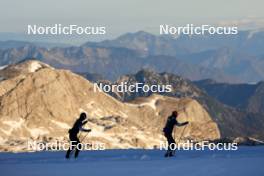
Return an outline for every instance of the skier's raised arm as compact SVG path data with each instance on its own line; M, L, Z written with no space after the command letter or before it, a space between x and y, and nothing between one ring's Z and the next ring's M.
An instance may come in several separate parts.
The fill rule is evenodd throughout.
M177 126L184 126L190 123L187 121L182 123L177 122L176 125Z
M83 121L82 121L79 127L79 130L85 132L91 132L91 129L86 129L82 127L89 121L87 120Z
M87 132L91 132L91 129L85 129L81 126L79 129L80 131Z
M89 120L86 120L82 122L82 126L86 124L88 121Z

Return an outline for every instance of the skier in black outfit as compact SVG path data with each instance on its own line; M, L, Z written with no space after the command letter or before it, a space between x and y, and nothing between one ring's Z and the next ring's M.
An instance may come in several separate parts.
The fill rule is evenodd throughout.
M90 132L91 132L91 129L85 129L81 127L86 124L89 121L87 120L86 119L86 113L81 113L79 119L76 120L73 126L69 131L69 136L71 143L71 145L66 154L66 158L69 159L71 151L75 149L76 149L75 154L75 158L77 158L79 153L79 151L77 145L80 144L80 140L78 139L78 135L79 131Z
M164 135L167 139L168 143L168 150L166 154L165 153L165 157L169 157L173 156L173 150L171 148L171 144L175 144L175 140L174 140L172 135L173 129L175 125L178 126L183 126L188 124L190 122L187 122L179 123L176 119L178 115L178 112L177 111L173 111L172 113L173 114L169 116L167 120L166 124L163 130L164 134Z

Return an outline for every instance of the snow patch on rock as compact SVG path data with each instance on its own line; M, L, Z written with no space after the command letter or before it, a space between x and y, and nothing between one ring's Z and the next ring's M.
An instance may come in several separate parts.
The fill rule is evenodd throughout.
M156 103L159 98L160 97L154 97L154 98L147 102L142 103L139 105L144 106L148 106L155 110L156 110Z
M32 137L40 137L38 136L49 134L49 131L46 130L42 128L30 128L32 129L27 129L30 133Z
M39 62L35 61L33 61L30 65L28 69L29 69L29 72L33 73L31 72L35 72L41 68L42 68L42 66Z
M66 129L70 129L71 128L68 124L61 122L53 120L50 121L55 124L61 128Z
M9 130L0 129L2 130L2 131L8 135L10 135L14 129L15 129L19 128L23 125L24 121L23 119L20 119L17 121L10 120L6 121L2 121L3 124L10 126Z
M6 68L7 67L9 66L7 65L2 65L4 66L0 66L0 70L2 70Z

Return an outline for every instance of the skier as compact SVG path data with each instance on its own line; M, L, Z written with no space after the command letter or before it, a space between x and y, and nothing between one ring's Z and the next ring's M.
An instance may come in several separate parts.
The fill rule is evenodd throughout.
M169 116L167 120L166 124L163 130L164 134L165 138L166 137L168 144L168 149L165 155L165 157L169 157L173 156L173 151L171 147L172 145L176 145L172 135L173 130L174 126L174 125L179 126L183 126L188 124L189 123L188 121L181 123L178 122L176 118L177 118L178 114L178 112L177 111L173 111L172 113L173 114Z
M75 158L77 158L79 153L79 149L78 149L77 145L80 144L80 140L78 139L78 135L79 131L90 132L91 132L91 129L84 129L82 126L86 124L89 121L85 119L87 118L86 113L81 113L79 119L76 120L73 126L69 131L70 145L70 146L66 154L66 158L69 159L71 151L75 149L76 149L75 154Z

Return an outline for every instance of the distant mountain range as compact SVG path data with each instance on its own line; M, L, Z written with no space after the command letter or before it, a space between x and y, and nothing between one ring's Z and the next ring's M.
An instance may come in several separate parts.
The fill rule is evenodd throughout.
M176 56L182 54L198 53L209 50L216 50L220 48L229 48L233 50L246 52L250 55L263 55L264 45L264 31L241 31L236 35L190 35L192 36L185 35L181 35L176 37L160 35L158 36L142 31L134 33L128 33L123 35L119 37L114 40L106 40L98 43L90 42L85 43L84 46L89 46L112 47L119 47L131 49L140 51L145 54L150 55L165 55Z
M235 80L239 82L256 82L264 79L264 57L264 31L239 31L239 35L196 35L190 36L182 35L175 39L171 37L157 36L141 31L135 33L125 34L114 40L109 40L97 43L92 43L89 42L83 45L85 46L110 47L121 47L135 50L146 56L166 55L175 57L179 60L190 64L195 67L213 70L217 73L228 76L230 80L221 77L217 77L215 73L210 76L221 82L227 81L231 82ZM207 75L198 75L204 77L210 75L206 69ZM187 77L193 80L197 78L188 76ZM190 71L186 68L186 72Z
M125 48L116 48L94 47L87 47L83 46L79 47L61 48L56 48L48 49L35 46L26 46L24 47L4 50L0 50L1 65L12 64L30 58L36 58L57 68L62 68L69 69L75 72L87 72L101 74L107 79L114 80L123 74L134 73L144 68L151 68L160 72L166 71L181 75L185 77L194 79L195 80L199 80L203 78L209 78L213 77L213 79L230 81L235 80L219 71L193 65L171 56L148 56L144 57L137 51Z
M239 83L244 82L252 83L264 80L264 42L264 32L260 31L240 31L238 35L198 35L188 36L184 35L174 38L171 36L157 36L141 31L134 33L127 33L113 40L108 40L100 42L88 42L78 47L54 47L48 48L35 45L30 45L21 43L17 45L13 43L9 44L13 48L7 47L0 47L0 65L12 64L28 58L36 58L57 68L65 68L80 73L91 73L100 74L107 79L114 81L119 77L125 74L135 73L140 70L145 68L152 69L158 72L166 72L173 73L192 80L213 79L219 82Z
M6 41L0 41L0 49L4 50L5 49L19 48L29 46L34 46L47 48L60 47L68 47L72 45L60 43L56 43L40 42L34 42L22 41L12 40L8 40Z

